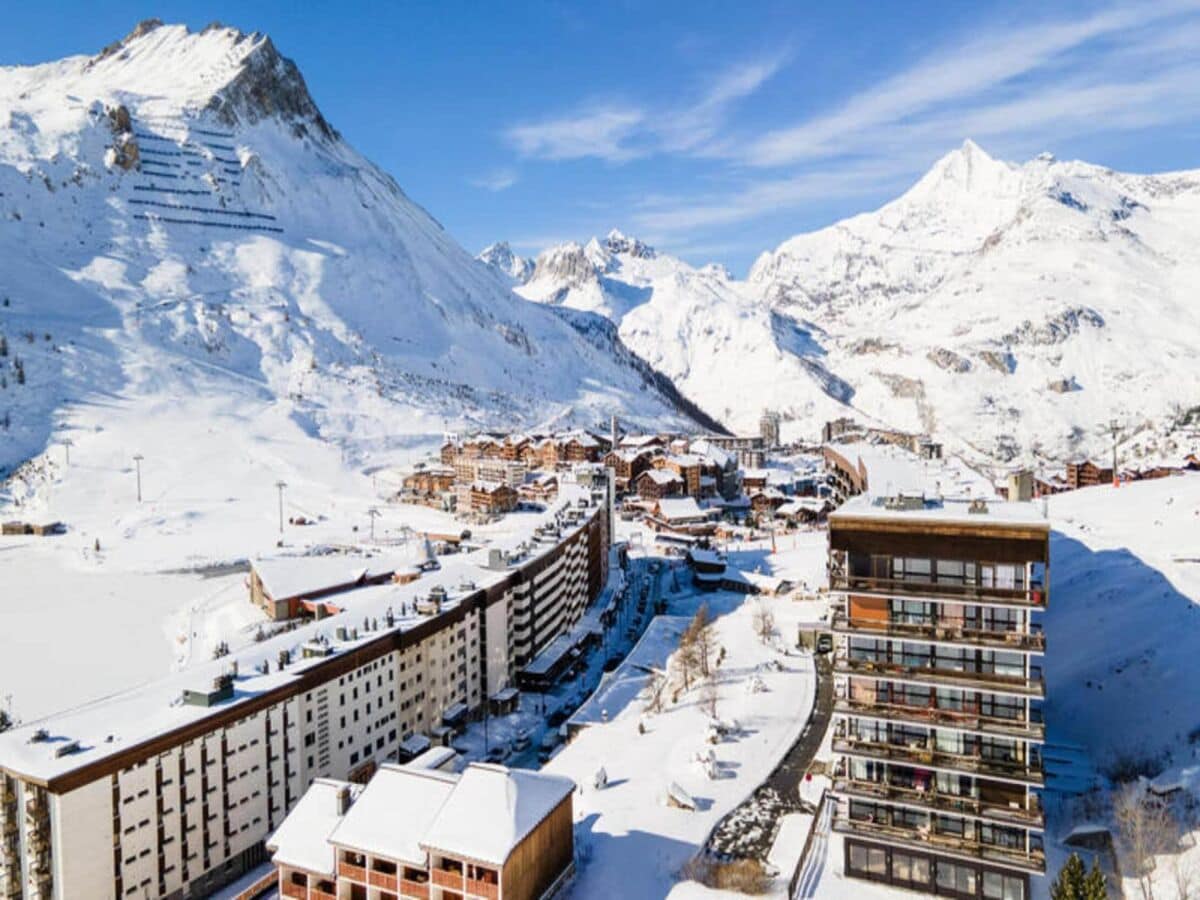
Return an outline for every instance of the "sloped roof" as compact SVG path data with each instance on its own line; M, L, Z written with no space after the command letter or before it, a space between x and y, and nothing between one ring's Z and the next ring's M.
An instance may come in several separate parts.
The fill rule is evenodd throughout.
M420 844L430 825L456 787L456 776L431 769L409 768L385 763L375 774L358 799L329 837L329 841L338 845L420 866L425 865L425 853Z
M330 836L344 820L339 810L338 794L344 789L349 790L352 801L364 792L362 786L332 779L318 778L311 785L267 842L267 848L273 850L273 861L321 874L333 875L335 868L335 850L329 842Z
M570 778L474 762L462 773L456 786L434 819L421 843L423 847L442 851L497 866L502 866L515 847L575 789L575 784Z

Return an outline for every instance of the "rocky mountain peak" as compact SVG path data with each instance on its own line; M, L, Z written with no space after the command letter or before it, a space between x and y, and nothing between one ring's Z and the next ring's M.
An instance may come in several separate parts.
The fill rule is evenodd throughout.
M507 241L500 241L487 246L478 254L477 259L492 269L512 280L518 284L523 284L529 280L533 273L535 265L534 260L516 254Z
M604 242L604 247L611 255L623 254L642 259L650 259L656 256L655 249L635 238L630 238L614 227L607 235Z

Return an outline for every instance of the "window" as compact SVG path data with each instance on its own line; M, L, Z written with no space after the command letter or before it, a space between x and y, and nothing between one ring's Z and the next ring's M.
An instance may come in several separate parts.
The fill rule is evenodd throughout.
M940 893L952 892L972 896L976 896L977 875L976 871L969 867L939 860L936 867L936 882Z
M987 900L1024 900L1025 895L1023 878L1005 875L994 872L984 872L982 881L983 887L982 895Z
M869 877L886 878L887 872L887 864L886 851L880 848L867 847L859 844L847 844L848 867L853 873Z
M901 881L911 885L922 886L928 886L930 879L930 864L928 859L899 852L893 850L892 857L892 876L894 880Z

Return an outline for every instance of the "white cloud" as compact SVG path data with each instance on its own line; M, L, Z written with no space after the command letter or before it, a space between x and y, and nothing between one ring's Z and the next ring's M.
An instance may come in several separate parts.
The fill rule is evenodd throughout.
M551 160L561 160L595 157L612 161L624 161L638 154L625 144L645 118L645 113L640 109L629 107L606 106L595 108L582 114L549 119L541 122L512 126L505 134L521 155Z
M773 166L835 155L843 146L869 141L878 130L909 121L925 113L944 109L949 104L968 101L1020 78L1063 67L1066 55L1103 39L1138 40L1137 32L1195 5L1176 3L1113 8L1076 21L1042 23L988 34L926 56L911 67L852 96L836 109L784 129L774 130L750 142L744 157L753 165ZM1024 85L1026 90L1038 90L1039 86ZM1094 58L1082 64L1095 66Z
M518 176L514 169L498 169L483 176L469 180L471 185L493 192L500 192L506 190L518 182Z
M583 112L510 127L504 134L522 156L553 160L596 158L612 162L620 162L657 153L681 153L699 150L716 135L734 105L755 92L781 68L785 57L778 55L731 67L721 73L699 96L679 105L652 109L640 104L594 104Z

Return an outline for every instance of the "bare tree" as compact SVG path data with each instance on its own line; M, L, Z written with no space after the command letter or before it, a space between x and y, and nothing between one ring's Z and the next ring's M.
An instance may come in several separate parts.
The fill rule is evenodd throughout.
M644 707L645 712L657 714L663 710L663 696L666 690L667 678L661 673L656 671L651 675L646 688L646 701Z
M765 644L769 642L775 630L775 621L773 612L766 602L760 600L757 604L753 614L753 628L760 641Z
M710 665L714 650L715 640L713 621L707 602L703 602L690 623L688 629L691 633L695 648L700 674L706 678L710 676Z
M1113 796L1113 811L1129 870L1136 877L1143 900L1153 900L1153 876L1155 868L1155 856L1170 849L1175 842L1177 827L1165 803L1160 799L1148 794L1139 782L1129 782L1118 788Z
M674 667L683 683L684 691L690 690L691 683L699 668L699 658L694 634L690 627L681 635L679 646L672 659Z
M700 701L700 707L709 717L714 719L718 718L719 693L716 680L710 677L704 680L701 686Z

